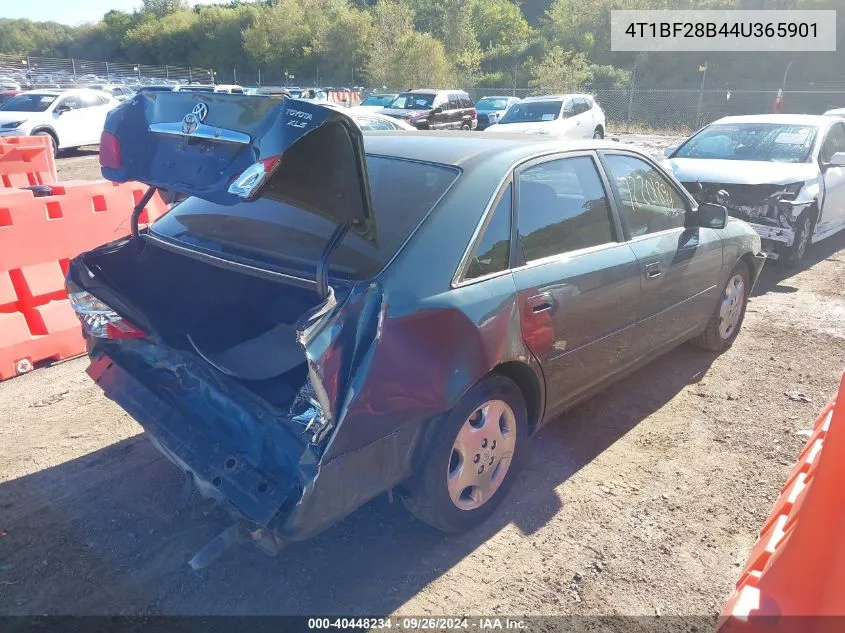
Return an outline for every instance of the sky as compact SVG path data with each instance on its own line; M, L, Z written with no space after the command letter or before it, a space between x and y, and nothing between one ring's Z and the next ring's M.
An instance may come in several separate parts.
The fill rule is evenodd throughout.
M97 22L108 10L117 10L129 12L142 6L141 0L40 0L36 2L28 2L17 0L0 0L0 18L26 18L37 21L54 21L70 25L76 25L87 22ZM189 4L206 4L221 0L189 0Z

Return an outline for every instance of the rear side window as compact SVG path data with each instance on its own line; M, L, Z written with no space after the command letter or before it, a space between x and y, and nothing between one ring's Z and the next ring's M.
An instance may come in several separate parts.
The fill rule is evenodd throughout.
M527 262L607 243L614 241L608 199L593 160L589 157L582 156L548 161L531 167L520 173L518 183L518 231L524 254Z
M465 275L464 279L469 280L506 270L509 264L511 227L512 193L512 185L508 185L497 205L481 237L476 244Z
M308 211L275 195L272 179L259 199L230 206L217 205L198 198L188 198L152 225L151 231L160 236L185 243L192 247L286 269L310 278L315 274L317 261L337 224L314 211ZM371 278L383 268L457 178L460 171L447 166L376 156L366 158L378 233L378 244L374 245L351 231L331 256L330 267L334 276L355 280ZM319 187L320 181L299 183L305 188Z

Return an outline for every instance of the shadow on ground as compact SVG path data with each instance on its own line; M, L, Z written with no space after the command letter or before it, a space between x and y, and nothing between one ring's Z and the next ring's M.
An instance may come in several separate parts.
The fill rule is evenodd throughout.
M415 520L400 504L390 505L384 497L376 499L339 524L309 541L294 544L273 559L251 546L235 547L205 571L192 572L186 562L205 543L232 522L222 509L195 496L182 511L177 507L182 476L140 435L80 458L0 485L0 557L0 613L99 614L228 614L387 613L396 609L510 523L527 536L539 529L567 502L554 489L690 384L701 379L714 357L684 345L649 366L545 427L532 441L532 456L502 506L480 529L458 536L444 535Z
M839 253L845 248L845 231L831 237L809 247L803 260L798 265L791 265L782 260L776 260L767 262L751 296L758 296L768 292L787 293L793 293L797 291L797 287L791 283L791 278L825 260L836 260L844 255Z

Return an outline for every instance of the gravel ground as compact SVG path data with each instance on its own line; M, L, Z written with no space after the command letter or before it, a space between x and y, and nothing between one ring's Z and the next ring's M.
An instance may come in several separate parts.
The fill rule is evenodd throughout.
M804 441L796 432L810 428L823 403L833 395L845 360L845 302L842 295L845 237L841 234L814 247L802 270L767 267L752 297L742 332L732 349L718 357L685 344L547 426L533 441L531 458L498 512L480 530L447 537L416 521L400 506L380 497L324 533L270 558L251 547L234 547L208 569L192 573L186 560L231 522L223 510L195 496L184 507L178 505L181 476L141 434L141 429L85 376L85 359L70 360L0 384L0 614L315 614L392 613L405 615L506 614L552 614L707 615L719 611ZM64 179L86 177L97 161L84 153L58 161ZM811 402L793 402L786 393L804 393ZM644 138L658 154L663 141Z

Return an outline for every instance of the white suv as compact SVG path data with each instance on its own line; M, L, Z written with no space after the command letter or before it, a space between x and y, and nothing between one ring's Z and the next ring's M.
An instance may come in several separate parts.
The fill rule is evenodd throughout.
M604 113L591 95L581 94L568 94L533 97L529 97L511 106L505 115L495 124L485 129L484 133L516 133L548 135L563 138L604 138L606 126Z
M87 89L74 89L72 90L39 90L21 93L0 106L0 137L38 135L46 135L52 139L54 151L81 146L98 144L104 125L107 113L120 103L113 96L104 92Z

